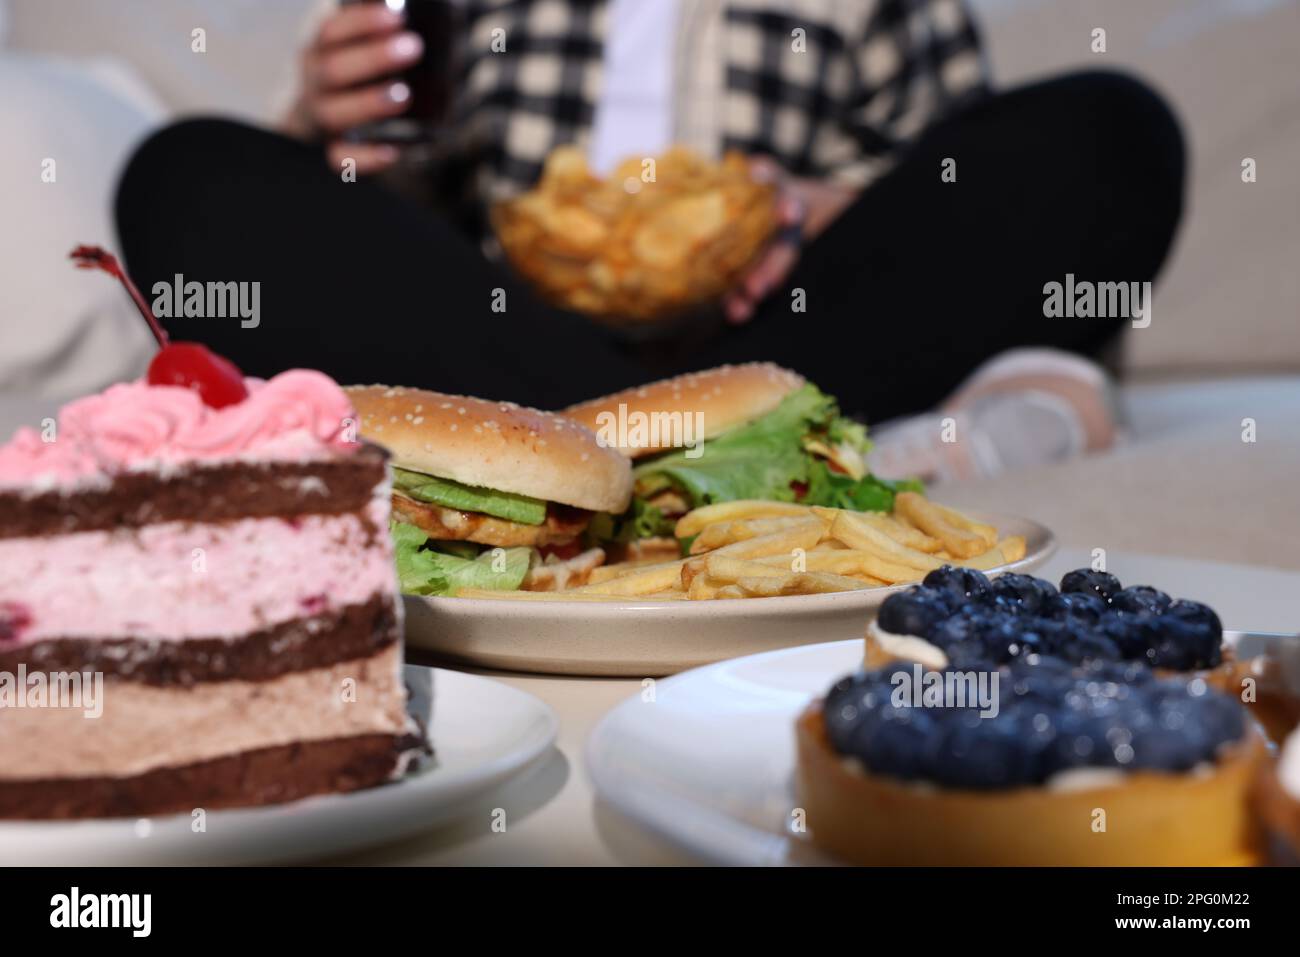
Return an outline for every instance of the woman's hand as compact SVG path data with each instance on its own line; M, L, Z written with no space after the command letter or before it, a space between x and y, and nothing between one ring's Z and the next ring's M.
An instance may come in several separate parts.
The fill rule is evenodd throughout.
M776 162L766 156L751 159L751 170L755 179L776 183L778 193L777 204L778 231L774 239L735 288L725 296L723 304L727 320L734 324L743 324L752 318L758 305L784 282L797 263L804 243L818 236L856 197L856 191L832 184L789 176Z
M407 85L391 77L417 62L423 53L422 39L415 33L404 30L404 17L382 4L359 4L340 7L325 19L312 42L301 54L301 93L281 129L290 135L304 139L326 139L329 162L337 168L349 157L355 161L358 174L374 173L393 164L398 158L398 149L388 144L344 142L338 136L350 128L403 113L410 103L411 91Z

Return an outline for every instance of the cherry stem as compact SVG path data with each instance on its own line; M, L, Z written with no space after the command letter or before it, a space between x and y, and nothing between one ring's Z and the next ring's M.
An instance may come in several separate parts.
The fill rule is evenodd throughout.
M160 348L164 348L168 345L169 337L154 315L151 307L140 291L122 268L116 257L101 247L82 245L75 248L70 254L70 258L74 260L79 269L99 269L119 279L125 287L148 324Z

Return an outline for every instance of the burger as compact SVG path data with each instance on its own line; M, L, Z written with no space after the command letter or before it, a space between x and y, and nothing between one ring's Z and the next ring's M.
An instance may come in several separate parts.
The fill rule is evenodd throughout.
M869 474L864 457L870 447L865 426L841 415L836 401L796 373L768 362L726 366L671 378L572 406L563 413L593 431L603 445L611 446L633 459L635 484L631 505L625 512L601 517L591 528L596 539L625 546L634 557L687 547L674 538L676 520L691 509L718 502L752 499L786 501L863 511L890 511L896 491L921 489L914 481L891 482Z
M357 414L360 436L389 450L392 466L392 532L399 580L404 593L428 595L455 594L460 588L549 590L580 584L604 558L603 550L583 548L594 515L605 512L622 513L628 508L632 485L629 461L618 450L602 445L590 430L562 416L506 403L416 389L375 385L346 388Z

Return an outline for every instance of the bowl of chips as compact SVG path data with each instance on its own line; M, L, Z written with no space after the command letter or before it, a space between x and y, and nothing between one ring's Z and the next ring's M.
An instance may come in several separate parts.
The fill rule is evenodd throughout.
M660 156L625 160L605 179L593 174L579 148L563 145L550 153L536 187L493 207L491 220L499 242L512 267L549 301L615 325L646 325L705 308L732 288L767 244L777 227L775 186L754 180L744 154L729 152L719 161L709 160L684 147L672 147Z

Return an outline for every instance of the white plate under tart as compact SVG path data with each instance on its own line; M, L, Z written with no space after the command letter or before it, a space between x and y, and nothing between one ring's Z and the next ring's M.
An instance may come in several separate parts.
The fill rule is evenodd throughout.
M729 865L821 865L837 863L792 828L800 801L796 798L796 720L811 700L824 694L834 680L861 667L863 641L855 640L784 649L718 663L656 682L652 701L642 691L609 711L592 732L586 746L586 767L598 796L607 805L695 857L711 863Z

